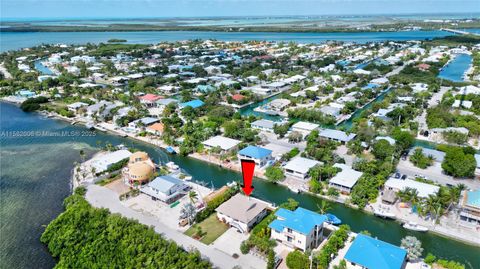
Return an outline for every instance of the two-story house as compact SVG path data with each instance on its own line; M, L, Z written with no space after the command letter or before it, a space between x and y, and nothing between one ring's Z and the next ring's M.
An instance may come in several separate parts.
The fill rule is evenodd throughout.
M304 251L317 248L323 239L323 224L328 220L327 216L299 207L294 211L292 211L282 208L275 212L276 219L268 226L271 228L271 238L287 246Z

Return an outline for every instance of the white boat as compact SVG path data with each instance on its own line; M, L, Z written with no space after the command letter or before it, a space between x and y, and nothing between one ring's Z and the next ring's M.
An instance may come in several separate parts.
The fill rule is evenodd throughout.
M192 180L192 176L185 176L183 179L183 180L188 181Z
M236 184L236 182L232 181L226 184L228 185L226 186L230 187L234 187Z
M94 129L94 125L95 127L94 123L90 122L88 122L85 124L86 128L90 129Z
M385 219L396 219L396 217L394 213L385 210L379 209L374 209L374 215Z
M179 166L177 165L173 162L168 162L167 164L166 162L166 167L170 169L171 170L175 170L173 171L179 170Z
M413 222L408 222L403 225L403 228L414 231L423 232L427 232L428 230L428 228L424 226L418 225L417 223Z

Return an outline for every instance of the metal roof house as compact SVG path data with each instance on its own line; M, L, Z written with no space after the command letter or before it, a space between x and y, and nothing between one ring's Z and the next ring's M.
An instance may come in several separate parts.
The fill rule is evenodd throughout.
M188 102L180 103L179 105L181 109L182 107L182 109L188 106L193 108L195 108L193 109L198 108L204 105L204 102L200 100L196 99L197 100L193 100Z
M415 147L410 150L408 154L410 156L414 153L417 148L420 148L422 151L423 155L427 156L432 156L435 161L442 163L446 154L445 152L439 151L437 150L420 147Z
M308 177L308 173L311 168L317 165L321 164L321 162L301 157L296 157L291 160L284 166L285 174L291 176L302 179L304 179Z
M271 238L282 243L287 246L294 248L304 250L317 248L323 239L323 225L328 219L326 215L322 215L312 211L300 207L293 211L281 208L275 212L276 219L268 225L271 230Z
M231 227L235 227L239 232L245 233L249 231L254 225L262 220L266 216L268 204L260 200L253 198L251 198L239 193L238 193L219 206L216 210L218 219L225 223L229 224Z
M152 197L152 200L159 200L166 203L171 203L173 202L185 194L191 188L181 180L177 178L170 175L164 175L156 178L141 188L141 192L142 192Z
M347 143L356 137L356 136L357 135L352 133L348 134L342 131L331 129L323 129L319 134L319 136L327 139L332 140L339 142L341 142L343 144Z
M418 194L418 197L422 198L426 198L430 195L434 195L438 192L440 188L437 186L409 179L402 180L402 179L393 178L389 178L385 183L384 186L386 190L391 190L396 192L399 191L404 190L407 188L411 188L417 190Z
M319 125L314 123L300 121L292 125L291 130L299 132L305 135L307 135L314 130L318 129L319 127Z
M275 122L274 122L270 120L261 119L251 123L251 127L254 129L257 129L262 131L271 132L273 133L274 132L274 128Z
M347 267L350 268L349 265L355 268L382 269L402 269L406 267L406 260L407 252L406 250L396 246L363 234L358 234L349 248L344 258L348 262Z
M205 147L205 148L210 149L218 147L223 151L229 151L234 149L242 142L239 140L233 139L226 137L218 135L210 138L202 143Z
M350 166L343 164L342 164L337 163L332 166L342 169L342 171L338 172L334 177L330 179L329 184L329 186L337 189L342 192L346 193L350 193L352 190L354 186L363 174L364 173L353 170Z
M239 160L243 159L254 160L257 165L261 167L265 166L273 157L272 156L272 152L271 150L260 147L254 146L249 146L239 151L237 155Z
M125 159L129 158L132 154L130 151L126 150L119 150L100 156L96 157L91 160L91 166L95 168L95 172L97 173L102 172L106 170L112 165Z

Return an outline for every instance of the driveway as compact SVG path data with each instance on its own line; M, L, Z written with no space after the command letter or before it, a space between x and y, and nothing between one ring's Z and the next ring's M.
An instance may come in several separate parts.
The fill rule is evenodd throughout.
M221 251L226 253L231 256L235 254L242 255L240 251L240 243L248 239L248 234L239 233L235 228L231 228L227 230L227 231L214 241L212 245L217 249Z

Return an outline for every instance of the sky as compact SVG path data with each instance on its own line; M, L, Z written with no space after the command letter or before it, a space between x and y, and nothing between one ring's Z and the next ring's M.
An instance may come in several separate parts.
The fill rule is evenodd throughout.
M79 18L150 18L173 17L201 17L224 16L263 16L268 15L272 16L291 15L364 15L387 14L422 14L459 13L476 14L480 13L480 0L0 0L0 19L6 20L11 19L58 18L66 19Z

